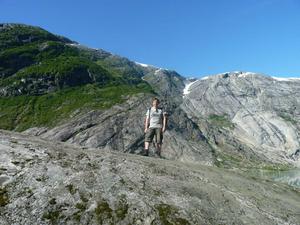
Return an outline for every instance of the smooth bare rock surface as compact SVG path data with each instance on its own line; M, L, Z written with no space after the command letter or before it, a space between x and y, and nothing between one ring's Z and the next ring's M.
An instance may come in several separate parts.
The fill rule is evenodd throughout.
M1 190L0 197L1 203L0 218L0 224L144 224L271 224L299 224L300 218L300 195L299 190L280 183L244 175L240 173L210 166L177 162L172 160L159 159L101 149L80 147L67 143L51 141L38 137L0 130L0 155L1 162L0 172Z
M279 163L290 163L300 165L299 160L294 160L292 156L300 147L300 128L299 124L300 114L300 79L280 79L258 74L247 72L231 72L207 77L188 83L181 107L186 113L196 121L203 120L209 120L213 122L227 121L227 127L220 127L220 133L227 133L222 135L225 140L218 141L230 145L238 149L242 149L244 156L251 151L253 155L261 160ZM209 140L209 134L214 132L213 137L217 140L219 135L211 129L203 127L203 131Z

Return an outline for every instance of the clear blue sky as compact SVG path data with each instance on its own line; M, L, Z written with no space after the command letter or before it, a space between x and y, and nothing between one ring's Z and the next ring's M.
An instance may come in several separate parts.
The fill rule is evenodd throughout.
M218 73L238 70L264 73L269 75L285 77L300 77L300 0L86 0L82 1L78 0L0 0L0 22L16 22L40 26L54 33L66 36L89 47L100 48L136 61L176 70L181 74L187 76L203 76Z

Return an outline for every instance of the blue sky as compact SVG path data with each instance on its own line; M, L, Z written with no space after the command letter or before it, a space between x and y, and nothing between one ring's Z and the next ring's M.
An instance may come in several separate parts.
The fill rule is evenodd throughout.
M0 0L0 22L16 22L40 26L54 33L66 36L89 47L100 48L136 61L174 70L185 76L203 76L235 70L258 72L274 76L287 77L300 77L300 0L144 0L87 0L83 1L59 0L44 0L40 1L32 0Z

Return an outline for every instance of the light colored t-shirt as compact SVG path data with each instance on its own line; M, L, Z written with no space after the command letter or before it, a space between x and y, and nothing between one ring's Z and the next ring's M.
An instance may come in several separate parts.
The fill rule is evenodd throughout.
M166 112L162 110L164 109L158 108L157 107L157 111L154 107L151 107L150 116L150 124L149 128L162 128L163 119L163 115L166 115ZM147 118L149 115L149 108L146 113Z

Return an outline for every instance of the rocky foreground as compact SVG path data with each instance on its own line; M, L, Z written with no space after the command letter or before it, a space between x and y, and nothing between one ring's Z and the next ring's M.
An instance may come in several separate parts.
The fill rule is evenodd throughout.
M51 141L29 135L0 130L0 224L150 224L281 224L299 224L300 218L300 190L287 185L243 174L237 171L231 171L215 167L142 156L134 154L76 146L69 143Z

